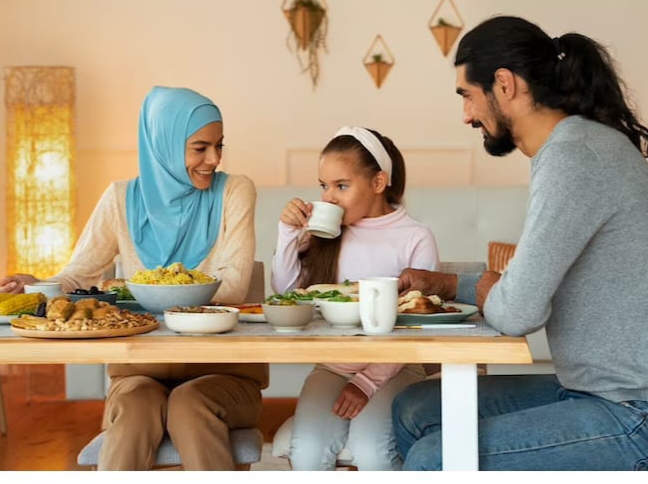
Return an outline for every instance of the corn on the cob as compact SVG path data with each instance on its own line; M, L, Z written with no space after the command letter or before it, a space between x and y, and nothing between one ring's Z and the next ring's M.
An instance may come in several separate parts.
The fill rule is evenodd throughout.
M39 304L46 301L46 297L41 293L33 293L31 294L18 294L13 297L0 302L0 315L23 313L36 310Z
M7 300L16 296L17 296L17 294L9 293L0 293L0 302L3 302Z

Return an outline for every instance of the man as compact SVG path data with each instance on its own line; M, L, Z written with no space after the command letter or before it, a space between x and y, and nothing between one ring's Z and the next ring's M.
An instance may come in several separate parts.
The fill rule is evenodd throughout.
M451 299L476 301L491 326L507 335L522 336L545 327L557 375L487 376L479 380L479 468L493 470L648 470L648 162L648 129L638 121L625 99L622 84L605 49L587 37L573 33L552 39L533 23L515 17L496 17L483 22L462 38L456 54L457 92L464 99L464 122L482 130L485 150L497 157L518 149L531 158L530 194L527 217L515 255L504 274L451 275L407 269L400 277L400 289L419 289ZM441 468L440 390L438 381L431 380L410 386L393 402L394 423L400 451L409 470L437 470Z

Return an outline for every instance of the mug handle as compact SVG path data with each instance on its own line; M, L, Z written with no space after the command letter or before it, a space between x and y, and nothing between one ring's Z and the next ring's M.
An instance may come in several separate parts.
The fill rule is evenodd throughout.
M378 322L375 316L375 308L377 297L380 291L376 288L371 288L370 294L371 294L370 310L369 315L369 319L371 323L371 326L376 327L378 327Z

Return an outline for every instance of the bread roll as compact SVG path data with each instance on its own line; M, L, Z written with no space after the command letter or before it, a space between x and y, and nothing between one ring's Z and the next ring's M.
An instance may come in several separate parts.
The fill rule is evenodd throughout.
M339 291L342 295L358 294L359 289L358 282L351 282L347 284L342 283L336 284L314 284L305 289L308 292L318 291L321 293L327 292L335 290Z
M126 287L125 280L126 279L122 279L118 278L119 279L109 279L102 281L100 289L103 291L108 291L113 288L119 288Z

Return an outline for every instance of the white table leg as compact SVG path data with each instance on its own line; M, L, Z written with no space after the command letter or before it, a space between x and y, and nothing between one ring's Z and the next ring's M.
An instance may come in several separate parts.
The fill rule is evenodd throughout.
M477 364L442 364L441 391L442 435L442 462L443 470L478 470L478 417L477 394Z

